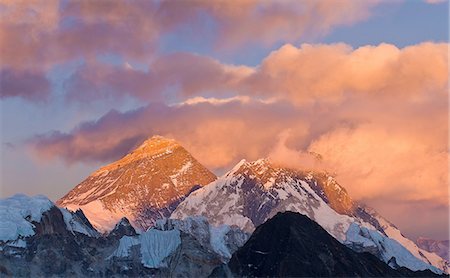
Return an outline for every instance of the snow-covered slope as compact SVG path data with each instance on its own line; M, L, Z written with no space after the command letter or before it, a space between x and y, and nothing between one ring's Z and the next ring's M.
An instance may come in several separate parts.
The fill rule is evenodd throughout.
M434 272L439 273L438 267L430 268L430 264L419 259L415 256L404 246L397 241L381 234L380 232L363 227L355 223L352 223L347 231L346 236L345 244L352 249L360 251L374 251L373 253L377 254L382 260L386 262L391 266L405 266L414 271L428 269L432 270Z
M274 166L266 158L253 162L241 161L229 172L210 184L194 192L180 204L172 214L170 218L182 219L194 215L201 215L207 217L210 222L215 225L225 224L230 226L235 225L248 232L253 232L254 229L279 212L292 211L304 214L318 223L334 237L343 243L351 245L353 238L347 238L347 233L351 225L356 225L361 229L371 231L380 236L383 240L374 235L365 239L370 248L363 251L371 251L386 263L394 256L399 265L415 270L428 268L437 272L437 268L446 270L446 263L436 255L420 250L417 246L408 244L409 240L403 237L398 230L382 218L351 200L344 188L339 185L333 178L325 173L307 173ZM405 252L413 254L412 258L394 248L387 248L394 240L402 244L405 248ZM409 259L402 259L405 255Z
M16 242L39 233L49 233L53 231L57 232L66 230L71 233L78 232L90 236L97 237L98 233L76 213L73 213L66 210L57 208L54 203L50 201L47 197L40 195L34 197L30 197L22 194L18 194L5 199L0 199L0 242L14 244Z
M200 164L181 146L176 141L158 136L153 136L133 151L121 159L102 168L92 174L57 202L59 206L74 210L81 208L94 227L103 232L110 231L122 217L127 217L133 226L139 230L143 231L152 226L157 219L168 216L181 201L194 190L215 180L216 176Z
M367 209L366 209L378 222L382 228L384 232L388 237L397 241L415 256L423 261L443 270L448 274L450 265L448 261L442 258L436 254L422 249L411 240L403 236L400 230L394 225L385 219L372 209Z

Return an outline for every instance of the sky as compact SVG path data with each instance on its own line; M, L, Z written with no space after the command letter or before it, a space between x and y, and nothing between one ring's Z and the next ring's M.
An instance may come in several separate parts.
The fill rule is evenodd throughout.
M344 0L222 1L191 0L183 1L116 1L0 0L0 87L1 123L0 196L5 197L21 192L31 195L43 194L56 201L99 167L118 159L153 134L175 138L204 165L217 174L222 174L243 158L250 160L266 157L279 164L300 169L325 170L333 173L354 199L368 204L400 228L404 234L412 238L423 236L438 239L448 239L448 24L449 2L436 0L421 1Z

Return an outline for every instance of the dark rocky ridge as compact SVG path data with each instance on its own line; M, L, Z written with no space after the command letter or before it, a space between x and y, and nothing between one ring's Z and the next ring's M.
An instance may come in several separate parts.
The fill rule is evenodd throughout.
M136 231L126 217L123 217L116 225L114 229L108 234L108 238L110 239L119 240L124 236L133 236L137 235Z
M234 253L228 265L217 268L213 273L213 277L334 277L433 277L438 276L430 271L414 272L405 268L393 269L369 253L357 253L341 244L329 234L319 225L305 216L294 212L277 213L277 215L258 227L244 246Z

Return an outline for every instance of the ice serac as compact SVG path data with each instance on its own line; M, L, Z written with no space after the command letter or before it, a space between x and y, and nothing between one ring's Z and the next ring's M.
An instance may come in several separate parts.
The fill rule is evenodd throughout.
M272 163L267 159L261 159L253 162L241 161L232 170L208 185L194 192L179 205L170 217L181 219L194 215L201 215L207 217L210 222L215 225L225 224L231 226L236 226L247 232L253 232L256 227L262 224L279 212L289 211L298 212L307 216L319 224L336 239L356 250L370 252L386 262L394 258L399 266L404 266L414 270L429 269L436 272L441 272L437 269L447 271L447 262L436 255L420 249L411 241L401 235L400 231L374 211L357 203L350 198L346 191L332 176L325 172L316 172L300 171L277 166ZM349 228L355 224L359 230L355 233L349 233ZM396 245L393 241L400 243L404 248L388 248ZM360 230L369 231L365 236Z
M183 220L171 219L164 218L156 221L155 225L150 229L140 235L130 236L125 236L121 238L117 247L114 251L107 259L108 261L123 267L128 266L130 261L139 261L141 265L148 269L160 269L154 276L167 277L208 277L213 269L223 263L227 263L233 253L247 241L249 235L235 227L229 227L224 225L217 227L210 225L205 217L189 217Z
M97 170L56 203L60 206L72 210L81 209L95 228L103 232L111 231L123 216L127 218L136 229L144 231L151 227L157 219L169 216L179 203L194 190L215 180L216 176L203 166L179 144L174 140L158 136L154 136L144 142L137 148L121 159Z

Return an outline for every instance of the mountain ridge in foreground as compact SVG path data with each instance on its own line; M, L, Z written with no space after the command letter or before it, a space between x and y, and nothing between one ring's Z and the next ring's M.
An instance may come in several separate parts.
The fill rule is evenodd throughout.
M103 232L110 231L122 217L126 217L135 228L144 231L153 225L157 219L169 216L179 203L194 190L215 180L216 176L202 165L176 141L159 136L153 136L144 142L134 150L119 160L101 168L93 173L58 201L57 205L71 210L82 209L86 216L97 229Z
M276 213L276 215L258 227L244 246L234 253L228 264L215 269L212 276L235 277L413 277L417 276L435 277L439 276L429 270L425 271L415 272L405 268L393 269L369 253L358 253L348 248L329 235L322 227L305 215L293 212Z

